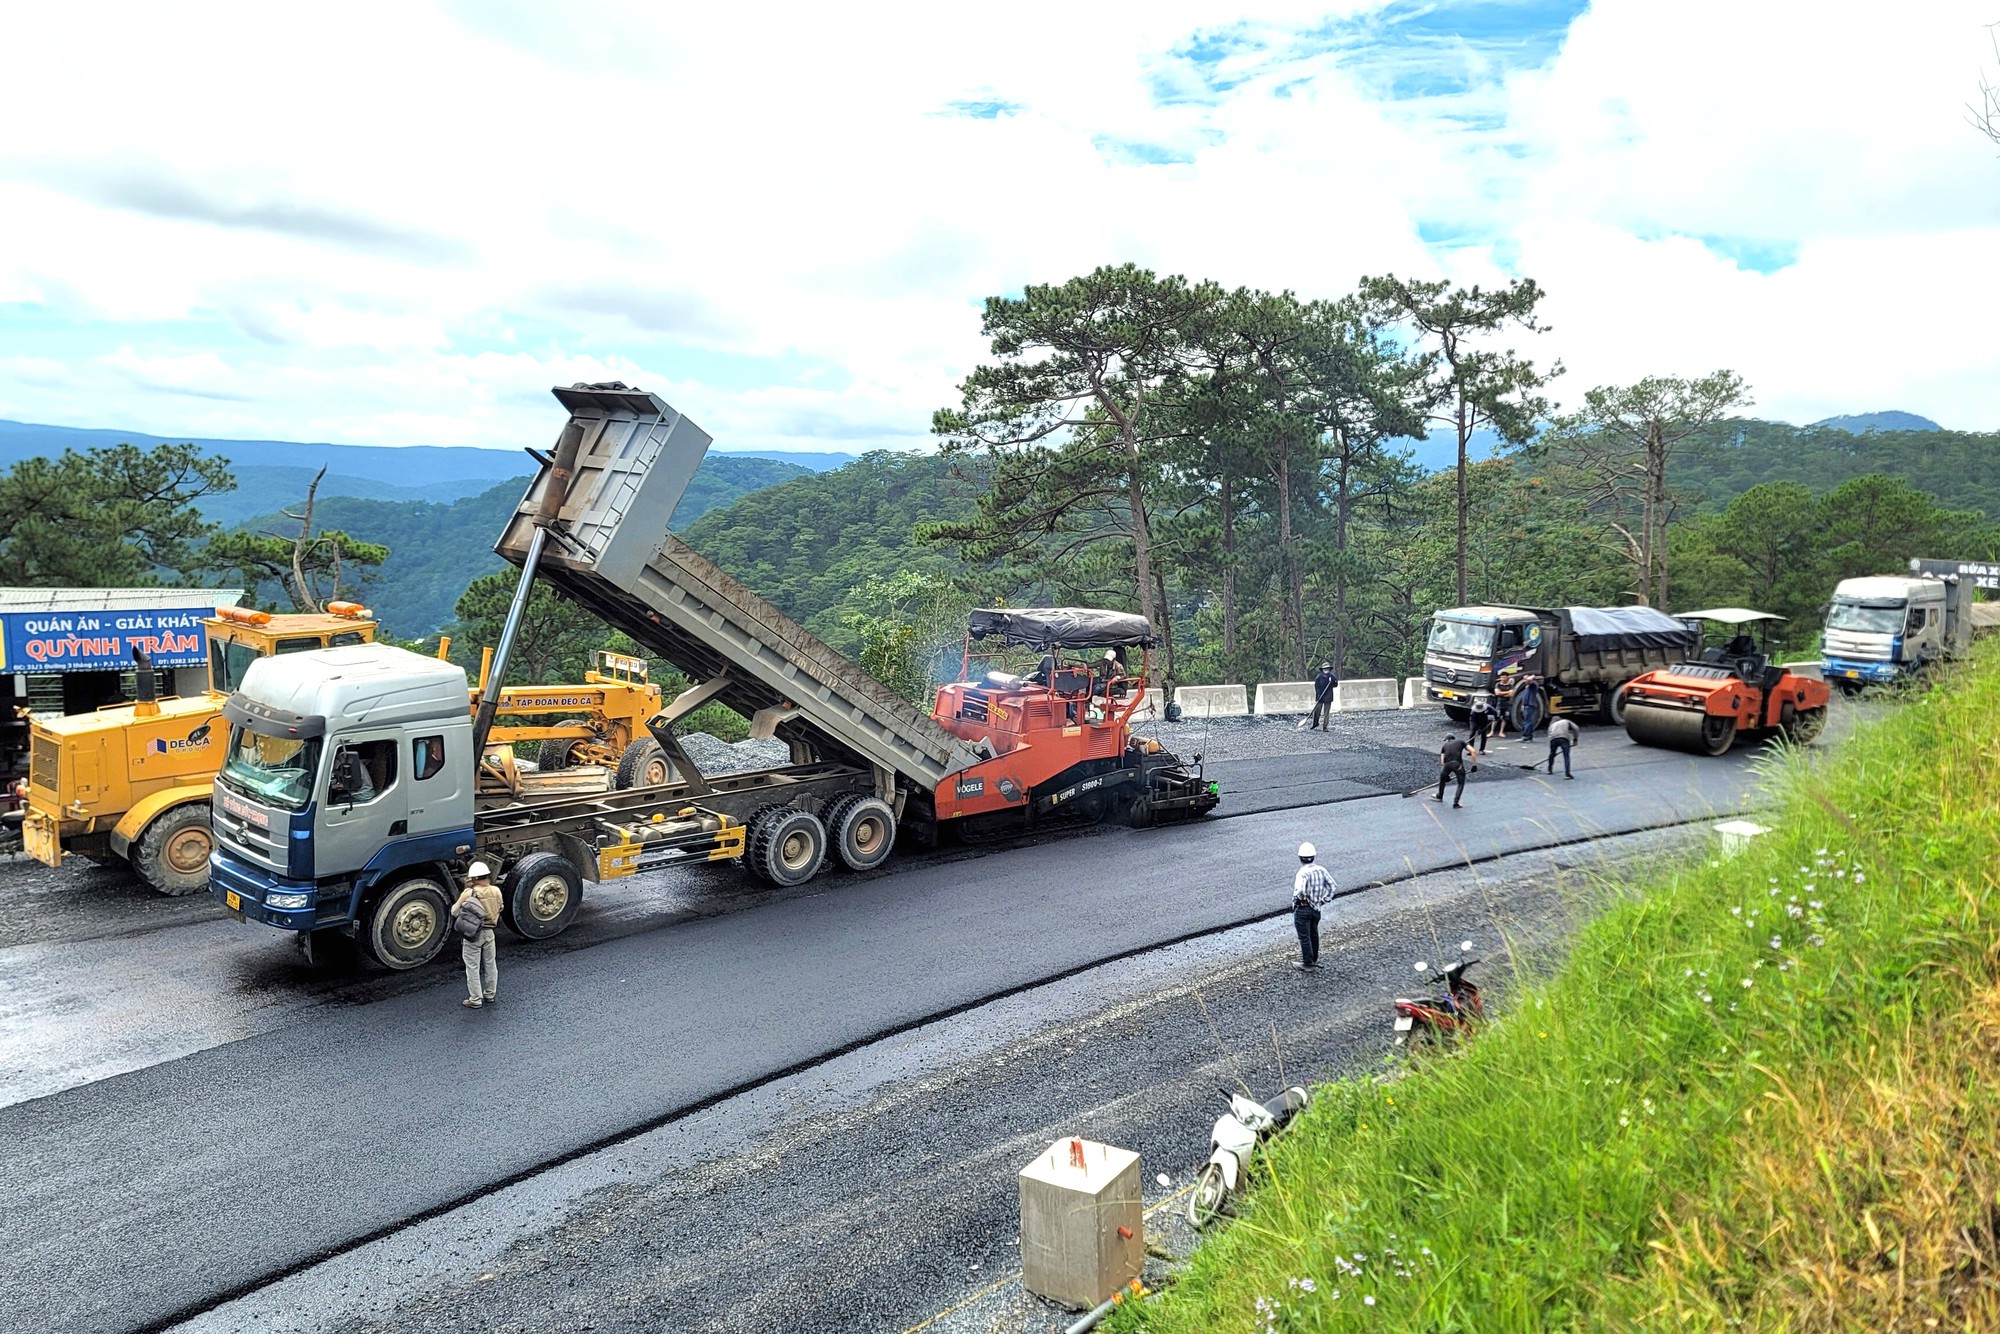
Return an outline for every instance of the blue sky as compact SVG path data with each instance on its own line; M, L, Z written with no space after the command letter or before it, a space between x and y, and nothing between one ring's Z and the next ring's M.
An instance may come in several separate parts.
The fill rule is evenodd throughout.
M1523 350L1569 367L1558 395L1648 375L1741 370L1765 414L1795 420L1896 406L1968 428L2000 428L2000 382L1980 319L2000 295L2000 159L1963 121L1982 72L1999 77L1982 9L1958 0L1916 6L1704 0L1418 0L1125 5L853 10L665 7L625 1L360 4L329 10L224 3L189 11L114 2L87 26L50 6L0 18L9 76L0 92L0 417L177 434L519 447L551 435L550 384L618 377L659 390L731 448L922 447L930 417L984 353L977 326L984 297L1125 260L1236 284L1336 297L1381 270L1490 283L1526 273L1544 285L1551 331Z

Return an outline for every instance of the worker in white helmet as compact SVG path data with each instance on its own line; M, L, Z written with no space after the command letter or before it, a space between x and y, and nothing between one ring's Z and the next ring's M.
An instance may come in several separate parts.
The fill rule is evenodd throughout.
M1309 970L1318 968L1320 905L1330 900L1337 892L1336 882L1329 871L1316 863L1316 849L1312 843L1304 842L1299 846L1298 857L1301 864L1294 878L1293 915L1301 953L1300 969Z
M491 868L483 860L474 860L467 869L465 886L452 908L452 923L461 938L461 953L469 995L461 1004L467 1008L478 1008L497 999L497 953L495 929L501 918L503 905L499 890L493 885Z

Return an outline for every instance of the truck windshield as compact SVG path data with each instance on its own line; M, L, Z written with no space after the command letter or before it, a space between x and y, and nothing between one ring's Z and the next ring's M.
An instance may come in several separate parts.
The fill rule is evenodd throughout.
M249 665L263 655L253 646L237 642L210 638L211 691L220 694L230 694L240 688Z
M1493 625L1443 619L1434 619L1427 644L1430 651L1484 658L1490 655L1493 646L1495 630Z
M1835 601L1829 611L1826 627L1830 630L1864 633L1895 634L1902 632L1906 611L1904 604L1866 604L1851 602Z
M310 798L321 749L321 739L278 738L260 735L240 726L232 726L228 755L221 774L230 784L260 800L283 809L295 811L305 808Z

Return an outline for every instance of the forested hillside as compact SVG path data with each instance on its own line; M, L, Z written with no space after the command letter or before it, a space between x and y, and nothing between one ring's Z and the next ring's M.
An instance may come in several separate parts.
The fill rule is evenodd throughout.
M901 571L927 572L967 580L971 576L952 547L918 539L919 526L965 515L984 486L978 472L936 456L875 452L843 467L770 486L710 512L685 528L684 538L703 555L831 643L853 650L856 637L844 621L856 605L851 595L873 576L889 576Z
M447 504L428 501L388 501L338 497L318 501L314 516L316 529L338 529L360 541L381 544L389 549L388 559L362 582L360 593L391 633L410 639L427 635L453 620L455 603L473 579L505 567L491 549L530 478L523 476ZM672 526L679 530L712 510L774 484L811 475L803 467L767 459L712 455L704 459L675 514ZM288 537L297 531L297 522L272 513L243 525L249 529ZM280 595L268 583L258 591L265 602Z
M1670 472L1673 484L1710 506L1723 504L1753 486L1767 482L1794 482L1825 490L1863 474L1880 473L1901 478L1918 490L1929 492L1950 509L1976 509L2000 520L2000 433L1974 433L1938 430L1872 430L1857 434L1828 426L1799 428L1760 420L1729 421L1716 446L1690 451Z

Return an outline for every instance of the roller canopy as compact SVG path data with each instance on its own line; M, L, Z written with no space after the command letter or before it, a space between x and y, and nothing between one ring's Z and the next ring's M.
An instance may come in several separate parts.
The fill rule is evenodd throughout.
M1589 652L1617 648L1675 648L1687 646L1696 636L1682 621L1650 607L1626 606L1613 608L1567 608L1568 616L1578 639L1578 647Z
M1151 648L1158 641L1148 621L1140 615L1085 608L1045 608L1037 609L980 609L970 612L967 631L973 639L1000 637L1013 644L1043 649L1065 648L1076 649L1140 646Z
M1697 619L1733 625L1754 623L1764 621L1782 621L1788 618L1774 614L1742 608L1722 607L1682 613L1683 619Z

